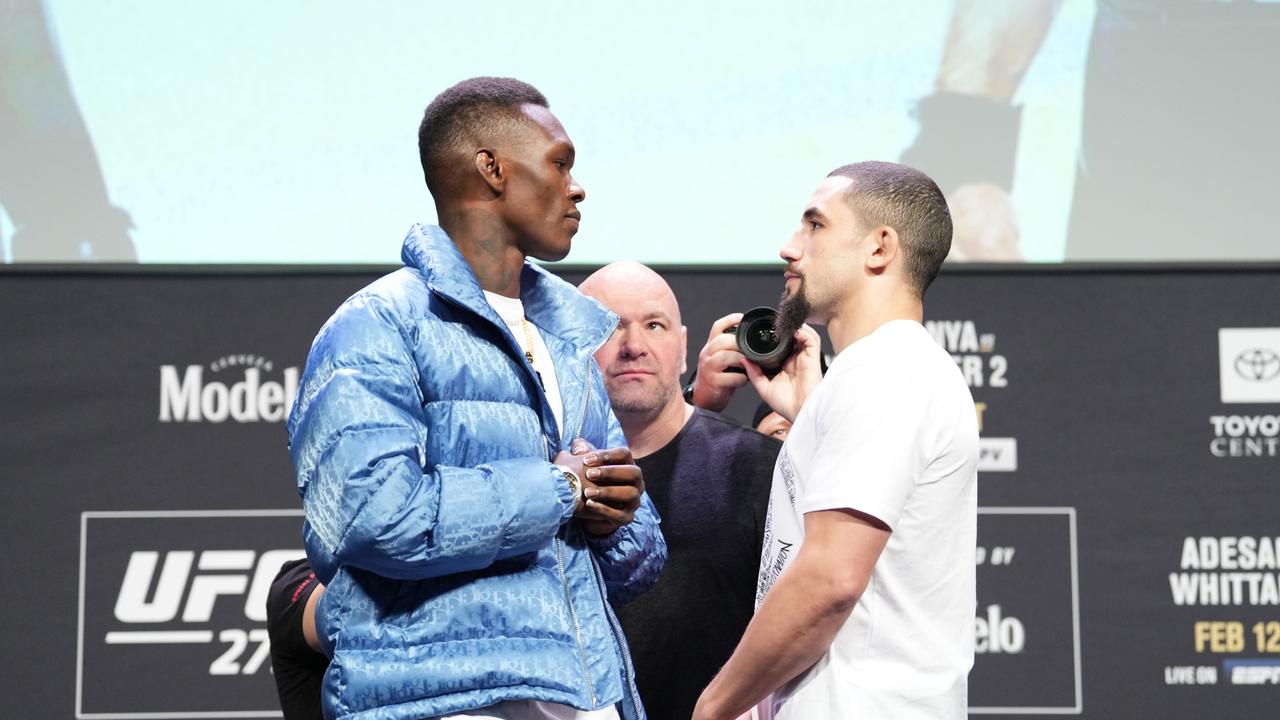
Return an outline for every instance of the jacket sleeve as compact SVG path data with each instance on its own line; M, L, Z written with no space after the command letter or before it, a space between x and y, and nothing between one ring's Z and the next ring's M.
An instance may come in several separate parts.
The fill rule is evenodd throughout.
M290 450L305 511L308 550L316 566L330 576L338 565L351 565L391 579L419 579L484 568L500 559L532 551L549 541L573 513L572 493L556 468L541 457L505 459L473 467L425 466L425 438L431 430L426 423L418 369L408 342L392 311L378 298L357 296L344 305L321 331L313 346L289 423Z
M588 536L588 542L597 559L606 587L610 603L616 608L620 608L649 589L657 582L667 558L667 546L660 529L660 518L646 491L632 522L603 537ZM619 447L627 444L619 423L606 402L603 409L607 416L607 439L603 447ZM605 397L602 378L596 373L592 374L599 385L597 397Z

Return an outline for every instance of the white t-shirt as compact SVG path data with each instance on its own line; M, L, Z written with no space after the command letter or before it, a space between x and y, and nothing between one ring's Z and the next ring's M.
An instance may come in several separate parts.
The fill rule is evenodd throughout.
M817 720L827 718L965 718L967 714L967 675L974 658L976 506L978 439L974 402L957 366L918 322L890 321L842 351L798 415L776 463L762 555L756 607L798 553L804 541L804 513L850 508L882 520L892 531L865 590L828 652L810 669L761 702L754 715L761 720Z
M529 352L532 347L533 367L541 377L544 390L556 421L557 428L563 430L563 405L554 364L549 350L538 328L525 318L522 301L518 298L511 298L484 290L485 297L514 336L522 352ZM532 346L528 342L532 338Z
M525 318L523 305L520 299L484 291L485 297L512 333L523 352L532 351L534 369L541 377L545 393L558 427L563 429L563 403L559 389L557 375L551 355L539 330ZM484 719L489 720L615 720L619 717L614 707L591 711L583 711L564 705L528 700L524 701L511 701L461 714L443 717L438 720Z
M436 720L619 720L619 716L614 706L592 711L583 711L564 705L535 701L509 701L500 704L459 714L437 718Z

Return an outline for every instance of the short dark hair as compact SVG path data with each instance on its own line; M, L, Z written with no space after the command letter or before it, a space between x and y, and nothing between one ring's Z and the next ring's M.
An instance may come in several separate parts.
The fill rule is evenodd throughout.
M533 86L513 78L491 77L475 77L458 83L439 94L426 108L418 133L420 159L426 182L433 195L437 195L439 175L445 175L442 165L450 159L450 155L466 149L465 145L497 129L500 124L517 119L521 106L529 104L550 108L546 97Z
M845 198L867 228L886 225L897 231L905 262L908 279L921 297L935 278L950 250L952 239L952 219L946 200L936 183L924 173L909 167L888 162L868 161L843 166L829 173L828 177L841 176L853 180Z

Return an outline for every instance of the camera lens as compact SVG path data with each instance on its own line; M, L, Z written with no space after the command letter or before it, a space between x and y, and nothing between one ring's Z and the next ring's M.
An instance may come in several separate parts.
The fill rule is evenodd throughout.
M738 347L745 357L758 365L770 375L775 374L792 351L792 338L778 338L774 330L777 313L772 307L758 307L746 312L738 326L736 336Z
M767 355L778 347L778 341L772 326L767 326L763 320L757 319L753 324L745 328L743 334L744 343L752 353L760 355Z

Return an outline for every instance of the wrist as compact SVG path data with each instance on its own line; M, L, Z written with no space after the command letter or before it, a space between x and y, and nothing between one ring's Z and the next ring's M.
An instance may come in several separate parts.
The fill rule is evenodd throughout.
M562 464L556 464L556 468L561 472L572 493L573 510L575 513L582 509L583 495L583 489L582 480L572 468Z
M696 381L687 387L687 399L691 404L707 410L718 411L722 410L727 403L728 392L724 389L716 388L705 383L698 383Z
M990 182L1010 193L1014 173L1021 118L1021 108L1003 100L954 92L939 91L919 101L914 113L920 124L920 132L910 147L902 152L900 162L926 170L945 194L949 195L965 183Z

